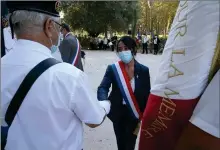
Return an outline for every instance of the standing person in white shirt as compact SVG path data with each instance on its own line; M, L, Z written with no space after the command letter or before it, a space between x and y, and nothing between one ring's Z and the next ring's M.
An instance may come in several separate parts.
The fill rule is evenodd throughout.
M66 63L58 63L47 70L36 80L24 99L9 129L5 150L81 150L83 147L83 122L91 127L97 127L102 123L110 108L110 101L99 102L88 85L88 80L86 75L81 71L70 64ZM56 8L59 6L59 3L52 1L7 1L8 7L11 14L11 26L18 39L14 48L9 54L2 58L1 63L1 116L2 122L1 126L7 126L5 119L5 114L12 99L18 88L25 77L36 65L45 60L52 57L51 52L57 49L59 37L59 26L60 18Z
M160 41L157 35L156 34L153 40L154 44L154 54L157 55L159 49L159 45Z
M145 33L142 38L142 43L143 49L142 53L143 55L146 51L146 54L148 54L148 46L147 41L148 43L148 38Z
M104 37L104 46L103 47L105 51L107 48L108 41L107 37Z

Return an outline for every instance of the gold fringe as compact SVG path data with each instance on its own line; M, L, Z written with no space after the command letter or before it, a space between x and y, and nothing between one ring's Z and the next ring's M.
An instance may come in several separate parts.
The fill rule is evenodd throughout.
M217 42L216 45L216 47L212 61L211 67L210 69L208 82L210 82L214 76L216 72L220 69L220 32L219 30Z

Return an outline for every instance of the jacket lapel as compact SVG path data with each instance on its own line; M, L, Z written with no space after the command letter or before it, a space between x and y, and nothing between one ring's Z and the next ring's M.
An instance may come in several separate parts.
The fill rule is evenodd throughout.
M135 60L134 71L135 85L135 89L134 94L136 98L137 96L137 91L138 87L141 87L139 86L140 82L139 75L140 70L140 66L138 62Z

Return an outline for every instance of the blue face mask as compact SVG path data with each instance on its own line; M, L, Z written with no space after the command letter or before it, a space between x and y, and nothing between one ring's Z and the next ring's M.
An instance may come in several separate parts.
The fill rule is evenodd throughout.
M118 53L118 57L126 64L128 64L133 58L132 54L130 50L126 50L128 51L123 51Z
M60 42L61 38L60 40L61 34L59 34L58 41L57 45L52 45L50 49L51 49L51 53L55 53L57 50L60 44ZM52 39L51 42L52 44Z

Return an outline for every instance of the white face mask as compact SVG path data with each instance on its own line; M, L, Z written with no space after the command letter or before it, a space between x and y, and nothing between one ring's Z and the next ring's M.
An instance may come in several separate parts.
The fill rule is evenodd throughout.
M118 53L118 57L126 64L128 64L133 58L131 51L132 50L126 50L128 51L123 51Z
M56 52L60 44L60 41L61 33L59 32L58 42L57 45L53 45L52 40L50 38L52 46L51 46L50 50L51 48L51 53L52 53Z

